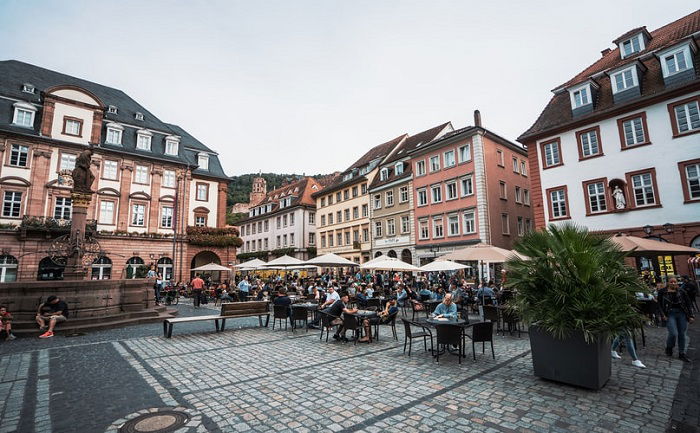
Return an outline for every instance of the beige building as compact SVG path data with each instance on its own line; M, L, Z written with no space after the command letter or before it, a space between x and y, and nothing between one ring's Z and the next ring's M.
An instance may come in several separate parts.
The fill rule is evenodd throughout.
M413 197L412 166L409 162L409 152L453 130L452 123L448 122L406 138L400 144L393 153L384 160L379 167L378 174L372 181L369 188L370 210L370 233L372 237L372 257L378 257L384 255L391 257L397 257L407 263L418 264L415 252L414 202Z
M395 151L398 146L407 138L405 134L390 141L375 147L370 150L326 187L312 196L316 199L317 219L317 238L318 254L334 253L358 263L363 263L369 260L371 255L370 204L368 189L369 184L374 180L381 162Z

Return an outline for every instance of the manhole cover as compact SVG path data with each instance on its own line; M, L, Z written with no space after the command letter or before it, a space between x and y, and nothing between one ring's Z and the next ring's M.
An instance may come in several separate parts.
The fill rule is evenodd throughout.
M189 416L185 413L171 410L143 414L126 422L119 430L120 433L165 433L174 431L186 424L189 420Z

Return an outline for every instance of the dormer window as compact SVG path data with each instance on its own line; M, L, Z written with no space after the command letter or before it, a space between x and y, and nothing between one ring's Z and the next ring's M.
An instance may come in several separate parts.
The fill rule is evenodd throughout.
M613 93L618 93L636 86L638 86L638 81L636 68L637 67L633 66L612 74L611 75L611 79L612 83Z
M404 163L400 162L395 165L395 173L396 175L400 175L403 174L403 164Z
M590 103L589 92L588 87L584 87L573 92L574 107L577 108L586 105Z
M35 92L35 86L29 83L25 83L22 87L22 92L27 93L34 94Z
M179 140L175 137L166 137L165 144L165 154L168 155L174 155L174 156L178 155Z
M144 116L143 113L139 112L136 112L135 115L135 120L143 121L144 120Z
M688 45L685 46L666 53L661 56L663 73L664 73L664 78L686 70L689 69L690 62Z
M389 174L388 168L382 168L380 172L380 180L384 181L385 180L388 178Z
M32 128L34 123L34 119L37 108L32 105L27 103L18 102L13 105L14 107L14 111L13 124L24 127Z
M209 156L206 154L199 154L198 157L198 163L199 169L206 170L208 170L209 162Z
M116 106L112 105L109 105L108 109L108 113L113 114L118 114L118 110Z
M141 150L151 151L152 132L144 130L137 131L137 138L136 149Z
M108 123L107 126L105 141L106 144L110 144L121 145L122 143L123 126L116 123Z
M593 105L595 94L599 86L593 80L588 80L587 82L567 89L569 93L573 116L589 113L593 111Z
M624 58L641 51L643 42L640 42L641 34L639 34L634 37L625 41L621 45L622 57Z

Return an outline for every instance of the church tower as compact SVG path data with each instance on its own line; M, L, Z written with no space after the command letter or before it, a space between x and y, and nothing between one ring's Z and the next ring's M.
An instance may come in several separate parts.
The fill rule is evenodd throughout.
M258 204L265 198L267 190L266 184L266 180L261 177L254 177L252 184L252 190L249 196L249 206L254 206Z

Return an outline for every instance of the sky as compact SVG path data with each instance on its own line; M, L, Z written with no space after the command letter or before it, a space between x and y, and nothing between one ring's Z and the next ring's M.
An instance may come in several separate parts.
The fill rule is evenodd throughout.
M565 82L599 58L601 49L613 48L612 40L631 29L645 24L650 31L697 10L697 0L677 1L528 1L512 2L339 0L227 1L200 0L178 1L70 1L0 0L0 59L15 59L121 89L165 122L178 124L218 153L227 175L259 172L318 174L344 170L372 147L405 133L414 134L449 120L458 128L473 124L473 110L481 110L483 126L513 141L534 122L552 95L550 90Z

